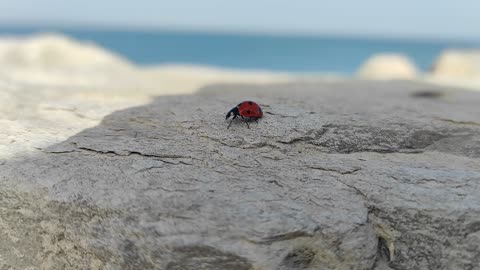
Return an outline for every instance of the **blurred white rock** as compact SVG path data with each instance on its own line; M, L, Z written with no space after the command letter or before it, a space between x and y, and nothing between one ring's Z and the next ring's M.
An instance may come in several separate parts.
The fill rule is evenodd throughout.
M125 68L130 66L127 60L92 43L75 41L65 36L54 34L40 34L38 35L30 36L23 38L16 37L8 38L2 38L0 45L0 66L19 68L65 69L100 68Z
M364 65L360 68L357 75L363 79L376 79L380 80L399 79L415 79L417 76L417 69L415 65L407 56L400 54L377 54L368 59Z
M480 79L480 49L461 50L459 49L451 49L443 52L438 58L435 62L432 68L432 75L436 77L440 77L456 79L469 79L476 78Z
M228 70L210 67L183 65L137 66L121 56L90 42L76 40L59 34L40 34L26 37L0 37L0 79L18 81L34 85L67 86L97 87L94 93L98 93L101 88L110 93L113 88L117 92L124 88L133 95L140 95L138 88L143 90L143 95L147 92L152 95L167 94L190 93L201 87L212 83L225 82L232 82L267 83L275 81L285 82L291 79L291 75L261 71L246 71Z

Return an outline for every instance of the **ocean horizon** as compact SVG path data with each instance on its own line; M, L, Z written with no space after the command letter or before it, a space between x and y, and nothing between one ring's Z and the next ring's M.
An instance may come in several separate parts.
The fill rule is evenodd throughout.
M238 33L160 30L125 30L103 29L20 27L0 27L0 36L22 36L41 33L56 33L65 35L78 40L92 42L124 57L135 64L147 66L169 64L212 66L222 68L246 70L261 70L279 72L304 73L334 73L350 75L355 73L366 60L373 55L380 53L396 53L403 54L410 58L421 71L428 71L442 51L452 48L471 48L480 47L478 43L465 41L386 38L356 37L325 35L296 35L244 33Z

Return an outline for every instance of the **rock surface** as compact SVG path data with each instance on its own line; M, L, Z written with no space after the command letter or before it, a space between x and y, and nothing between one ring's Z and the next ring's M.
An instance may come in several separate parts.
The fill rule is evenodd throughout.
M183 94L224 75L193 79L189 84L167 84L165 79L149 72L133 68L129 71L104 72L108 88L95 83L65 86L54 80L35 84L0 72L0 265L0 269L335 269L480 269L480 94L412 82L369 82L350 80L335 82L302 82L259 84L216 84L203 87L195 94L169 95L171 86ZM262 106L266 116L248 130L243 122L235 121L229 130L223 116L235 103L252 98ZM240 78L234 74L228 81Z
M4 266L19 269L35 266L41 269L148 269L373 269L377 263L385 261L394 269L478 269L479 261L480 187L479 94L434 89L436 95L424 94L428 86L408 83L365 83L353 82L315 84L301 83L265 86L245 85L223 85L208 87L194 95L159 97L149 104L117 111L105 117L99 125L81 132L60 143L39 148L36 152L5 159L0 163L1 259ZM228 131L222 115L232 104L247 97L257 100L264 108L266 117L249 129L237 121Z
M412 61L406 56L399 54L377 54L368 59L366 63L359 69L358 73L358 77L364 79L386 80L395 79L415 79L417 76L417 69Z

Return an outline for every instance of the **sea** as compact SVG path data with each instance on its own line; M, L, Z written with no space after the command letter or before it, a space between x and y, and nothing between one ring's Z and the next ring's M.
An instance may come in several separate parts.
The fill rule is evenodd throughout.
M463 41L399 39L395 38L375 38L326 35L311 35L249 34L159 30L82 29L27 27L0 27L0 37L4 35L15 35L20 36L46 32L63 34L79 40L93 42L124 57L139 65L184 64L217 67L233 69L275 71L297 73L330 73L350 75L355 73L364 62L371 56L378 53L398 53L403 54L411 58L420 70L428 71L442 51L449 48L467 48L480 47L479 43Z

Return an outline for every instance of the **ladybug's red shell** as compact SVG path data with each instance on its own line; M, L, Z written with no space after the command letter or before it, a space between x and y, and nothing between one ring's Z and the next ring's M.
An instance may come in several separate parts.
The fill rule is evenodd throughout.
M263 113L259 105L256 103L252 101L244 101L239 104L228 112L226 116L226 119L231 118L229 117L233 116L232 121L230 121L230 123L227 128L229 128L233 120L239 116L244 120L247 125L248 129L249 127L248 123L246 119L252 119L256 121L258 119L263 117Z
M263 116L263 112L258 104L252 101L244 101L237 106L239 113L240 116L252 118L260 118Z

